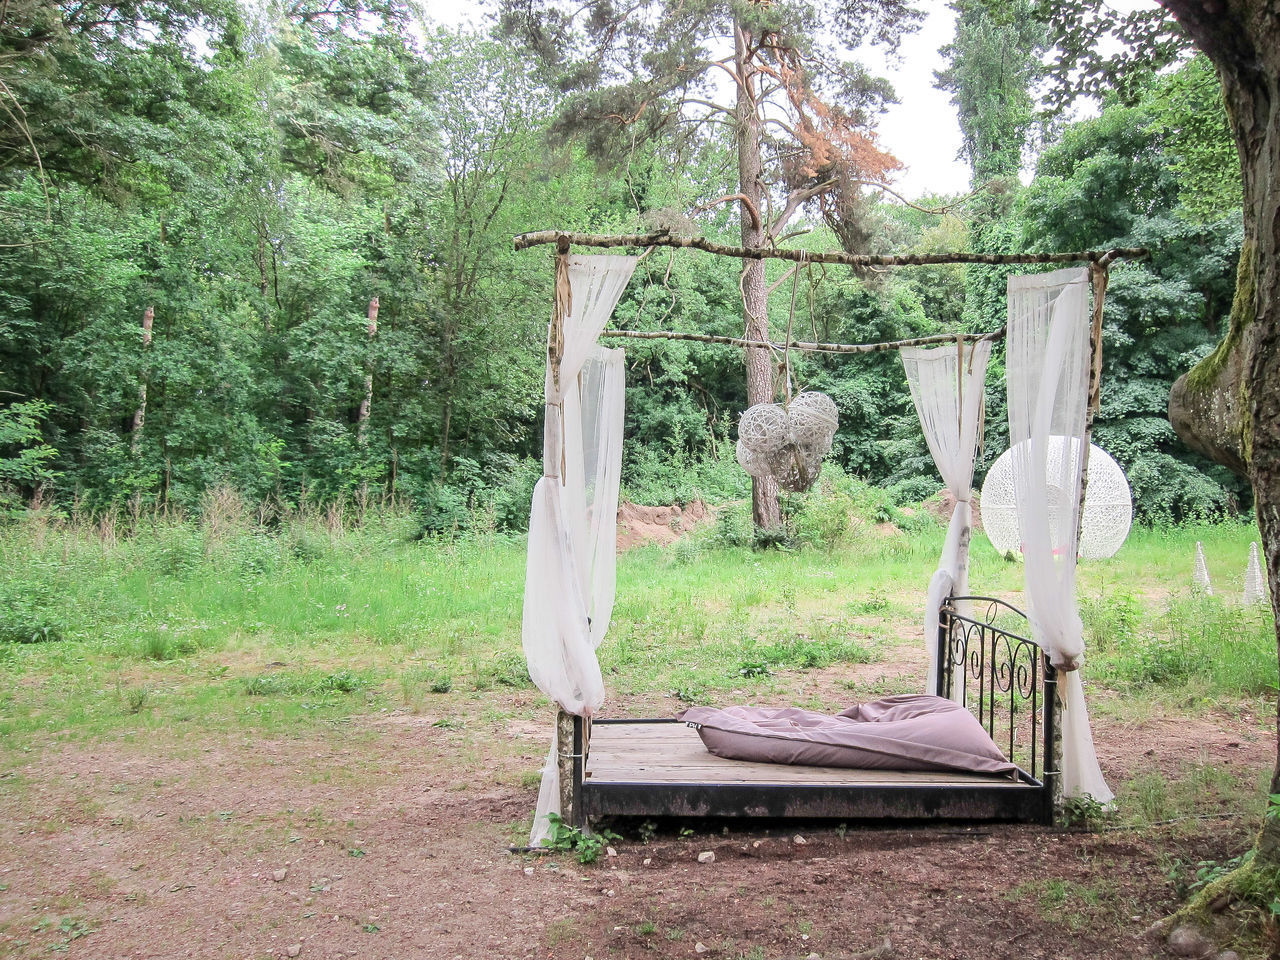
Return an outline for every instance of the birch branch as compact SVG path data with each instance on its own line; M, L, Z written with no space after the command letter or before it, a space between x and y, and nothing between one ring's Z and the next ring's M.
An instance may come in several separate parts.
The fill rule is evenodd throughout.
M674 340L738 346L746 348L770 348L779 352L787 348L807 352L842 354L863 354L887 351L902 347L923 346L937 344L954 344L959 339L970 342L996 340L1004 336L1005 328L984 334L943 334L882 343L856 344L793 341L789 344L778 342L673 331L647 331L605 330L600 338L618 338L652 340Z
M770 247L743 248L714 242L702 237L678 237L664 231L634 235L600 235L547 230L522 234L514 237L514 248L518 251L563 240L567 244L599 248L660 246L701 250L712 254L743 259L781 259L801 263L821 263L854 266L898 266L964 263L995 265L1088 262L1106 266L1119 259L1136 260L1151 256L1147 248L1120 248L1066 252L994 254L952 252L948 253L898 255L851 254L840 252L818 252Z

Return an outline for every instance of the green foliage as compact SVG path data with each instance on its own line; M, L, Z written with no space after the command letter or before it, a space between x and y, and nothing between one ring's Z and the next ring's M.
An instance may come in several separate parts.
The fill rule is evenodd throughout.
M1269 612L1243 607L1214 596L1173 594L1160 617L1143 617L1136 596L1124 591L1108 596L1084 597L1080 606L1092 663L1113 684L1136 689L1158 686L1201 684L1211 690L1239 690L1251 695L1263 695L1277 688L1274 627Z
M18 505L12 490L31 492L54 479L55 474L49 465L58 452L44 440L41 424L50 412L49 404L38 400L10 404L0 409L0 506L12 509Z
M1168 120L1157 120L1159 99L1153 95L1134 106L1108 105L1099 117L1066 127L1059 141L1042 154L1035 179L1019 198L1015 211L1026 244L1054 250L1136 245L1158 251L1152 260L1112 270L1104 317L1102 404L1095 427L1095 441L1124 467L1132 488L1136 517L1149 523L1192 521L1238 510L1248 498L1248 489L1226 472L1187 450L1174 435L1167 419L1168 394L1174 380L1208 352L1219 337L1230 308L1241 238L1238 214L1207 224L1187 216L1180 202L1180 180L1166 144Z
M559 852L573 852L579 863L586 865L596 862L609 844L621 840L619 835L609 830L586 833L564 822L558 813L548 813L550 831L543 844L544 849Z
M1088 831L1095 831L1105 819L1106 813L1106 807L1088 794L1068 798L1063 802L1062 820L1065 827L1069 829L1076 828Z
M1153 128L1161 134L1170 158L1169 167L1176 179L1182 208L1193 218L1204 223L1211 223L1237 214L1242 201L1242 189L1240 161L1223 102L1221 84L1210 61L1204 55L1197 55L1176 71L1158 78L1146 99L1152 115Z
M1039 54L1045 47L1045 28L1033 14L1035 5L1031 0L1019 0L1013 3L984 0L958 0L950 5L957 13L955 40L939 51L948 61L948 68L936 74L936 86L952 93L952 103L956 106L963 136L962 154L969 162L975 187L996 177L1013 178L1019 174L1034 115L1032 91L1041 71Z

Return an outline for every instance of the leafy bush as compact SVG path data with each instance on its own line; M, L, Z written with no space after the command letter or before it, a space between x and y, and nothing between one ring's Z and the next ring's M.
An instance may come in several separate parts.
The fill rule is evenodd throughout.
M730 548L748 547L753 543L754 533L750 499L730 501L716 508L713 524L700 536L704 537L709 547Z
M939 479L931 475L911 477L900 481L887 488L894 505L901 506L918 503L936 494L940 485Z
M200 531L194 524L183 522L160 522L149 527L146 535L140 537L140 551L149 569L161 575L186 579L203 560L205 553L204 539Z
M36 643L63 641L66 634L65 624L58 615L48 608L36 602L17 599L5 603L0 610L0 643Z
M0 583L0 643L30 644L61 641L66 637L67 626L56 600L56 589L46 579L24 578Z
M550 830L543 846L549 850L575 853L578 862L585 865L595 863L608 845L621 839L619 835L609 830L604 830L591 834L585 834L577 828L565 823L558 813L548 813Z

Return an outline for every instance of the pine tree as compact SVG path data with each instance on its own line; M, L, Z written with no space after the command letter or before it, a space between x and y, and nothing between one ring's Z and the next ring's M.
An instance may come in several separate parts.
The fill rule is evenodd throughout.
M752 248L781 242L796 213L809 204L827 219L847 247L860 238L856 216L862 185L883 184L898 162L877 145L872 132L873 117L893 98L889 85L823 45L823 35L849 50L871 41L891 48L921 16L903 0L840 0L834 4L802 0L640 0L623 8L605 0L569 5L552 0L501 0L503 28L527 41L561 89L571 92L557 124L560 132L581 137L596 154L614 157L637 142L665 137L681 150L725 127L736 148L737 190L701 206L737 202L742 245ZM742 279L745 337L767 340L767 288L763 261L748 261ZM774 399L774 373L767 349L746 350L747 401L753 405ZM757 527L768 529L781 524L776 483L758 480L753 485L753 516Z

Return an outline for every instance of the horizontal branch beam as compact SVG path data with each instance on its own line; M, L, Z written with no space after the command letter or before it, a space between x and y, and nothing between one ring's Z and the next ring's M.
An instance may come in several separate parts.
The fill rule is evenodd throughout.
M893 350L901 347L922 346L936 344L954 344L958 339L973 342L998 339L1004 336L1005 328L983 334L943 334L890 342L862 344L846 344L794 341L790 343L791 349L807 352L842 354L863 354ZM655 340L675 340L738 346L748 348L770 348L777 351L786 350L786 343L732 337L670 331L645 331L605 330L600 338L621 338Z
M737 247L716 243L701 237L676 237L665 231L631 235L599 235L549 230L516 235L513 245L517 251L540 245L556 243L563 240L579 246L600 247L639 247L660 246L697 249L713 254L744 259L780 259L803 263L841 264L851 266L894 266L968 263L993 265L1088 262L1106 266L1118 259L1141 259L1150 256L1148 248L1119 248L1068 252L1004 254L954 253L891 255L853 254L838 252L819 252L771 247Z

